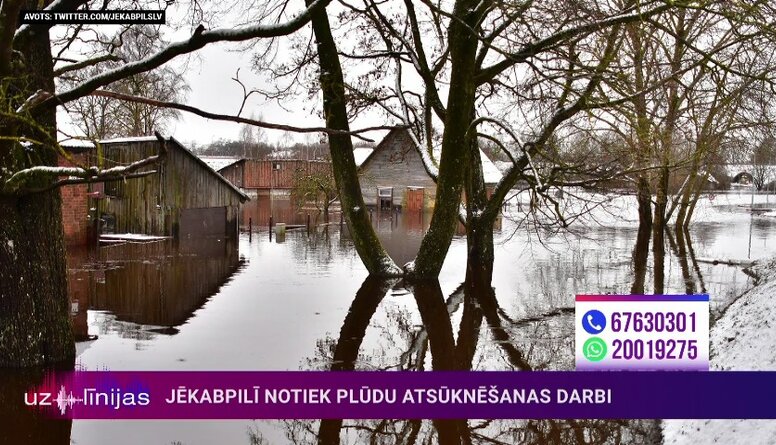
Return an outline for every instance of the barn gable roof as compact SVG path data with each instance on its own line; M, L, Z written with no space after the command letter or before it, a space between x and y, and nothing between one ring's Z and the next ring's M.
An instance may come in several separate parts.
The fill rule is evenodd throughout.
M215 176L226 185L235 193L239 196L241 202L245 202L251 199L246 194L215 170L181 143L171 136L165 140L173 143L173 145L195 160L198 163L206 170L210 173Z
M169 144L167 148L173 147L191 158L210 174L215 176L231 190L238 195L241 202L251 200L248 196L209 165L176 139L172 137L165 137L157 133L157 136L145 136L109 139L99 141L99 145L126 144L161 141L163 141ZM81 151L87 148L96 148L93 143L86 141L79 141L75 143L69 141L61 144L65 149L73 151Z
M485 183L488 184L497 184L502 178L503 174L484 153L480 149L480 155ZM374 148L358 166L359 170L365 168L373 157L377 153L382 149L394 138L403 132L408 132L407 128L394 128L388 133L378 145ZM434 157L437 161L441 155L441 149L439 148L434 150ZM422 156L420 152L422 148L412 144L418 154Z
M245 161L245 158L232 157L226 156L199 156L202 160L208 164L211 168L217 172L220 172L224 169L231 166L239 163Z

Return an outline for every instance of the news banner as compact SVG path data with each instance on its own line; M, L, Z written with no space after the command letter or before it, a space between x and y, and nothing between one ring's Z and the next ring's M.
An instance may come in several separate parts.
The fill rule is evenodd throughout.
M432 371L425 372L225 371L78 371L51 373L36 388L23 394L25 405L54 418L83 419L318 419L428 418L529 419L553 418L650 419L775 418L776 372L733 372L709 371L709 295L577 295L575 310L575 371L536 371L482 372Z

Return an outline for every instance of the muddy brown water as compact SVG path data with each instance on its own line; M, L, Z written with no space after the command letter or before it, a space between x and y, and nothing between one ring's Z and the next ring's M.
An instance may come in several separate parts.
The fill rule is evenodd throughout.
M131 370L295 370L356 369L361 370L432 369L432 357L425 346L434 318L422 314L412 290L401 282L379 285L370 284L338 215L332 215L332 225L288 231L280 240L263 228L249 236L243 232L238 241L206 240L116 245L89 252L70 251L69 264L71 307L80 364L90 369ZM628 293L642 269L645 294L654 290L655 274L650 253L643 269L635 265L636 227L593 227L554 235L515 227L515 223L504 218L496 234L495 294L491 303L471 302L460 289L465 267L465 238L455 237L436 289L444 297L445 305L455 341L470 351L463 361L472 370L512 370L520 366L515 357L522 357L532 369L573 370L573 306L575 293ZM22 420L6 426L1 435L13 443L148 444L316 443L320 434L333 426L315 421L142 422L100 421L51 422L22 415ZM659 421L480 421L442 422L393 420L345 421L337 429L342 443L434 443L453 434L473 443L539 444L592 443L652 444L662 442ZM776 219L741 214L716 222L695 224L682 245L666 246L664 293L705 292L710 293L716 314L754 283L739 267L703 263L703 258L762 258L776 248ZM389 253L401 263L414 257L429 221L429 214L375 214L372 221ZM32 377L8 376L0 400L8 403ZM355 339L347 334L355 318L368 325L365 335ZM352 342L348 355L335 357L338 343ZM375 305L356 304L364 298L380 301Z

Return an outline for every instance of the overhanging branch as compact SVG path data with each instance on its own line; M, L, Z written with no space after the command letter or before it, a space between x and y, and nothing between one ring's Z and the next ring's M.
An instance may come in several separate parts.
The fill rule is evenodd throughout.
M298 15L286 22L273 25L267 25L261 24L234 29L224 28L209 30L200 25L188 39L170 44L158 51L144 58L107 71L91 78L70 89L58 94L50 100L54 100L59 104L63 104L87 95L100 88L128 77L152 70L181 55L191 53L211 43L227 41L237 42L258 38L272 38L290 34L300 29L310 21L312 13L327 6L331 0L317 0Z
M350 131L338 130L325 127L300 127L283 124L272 123L240 116L220 114L209 112L193 106L172 102L153 99L104 90L97 90L89 94L93 96L106 97L126 101L144 104L157 107L174 109L187 112L209 119L235 122L270 129L287 131L299 133L324 133L332 135L346 135L355 137L368 142L374 142L373 140L361 135L361 133L373 131L386 130L390 130L398 128L404 128L407 126L372 126Z
M161 143L159 154L142 159L124 166L118 166L106 169L102 169L96 166L85 167L81 166L72 167L39 165L20 170L14 173L0 185L0 194L19 196L51 190L62 185L94 182L144 176L152 173L148 171L138 172L141 168L159 163L166 154L165 143Z

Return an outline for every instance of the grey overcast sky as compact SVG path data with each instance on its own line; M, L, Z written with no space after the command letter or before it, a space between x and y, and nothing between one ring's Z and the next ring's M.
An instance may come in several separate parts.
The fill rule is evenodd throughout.
M239 109L243 96L242 88L233 79L239 67L241 80L248 89L263 86L268 80L259 78L251 69L252 51L236 51L240 44L230 43L210 44L189 56L183 56L168 63L177 69L185 67L184 75L190 87L185 103L211 112L235 115ZM187 144L200 146L221 139L238 139L240 130L240 123L209 120L182 111L179 120L170 123L166 133ZM310 110L314 105L302 97L297 104L283 103L290 112L272 101L268 101L254 93L247 103L242 115L249 118L253 114L260 115L264 121L300 126L323 126L323 120ZM270 142L289 142L289 136L295 141L318 140L318 134L289 134L275 130L263 130L263 137ZM190 34L192 29L176 29L170 27L164 31L167 39L172 42L186 39ZM70 134L76 133L68 115L60 108L59 119L60 127ZM219 18L217 27L237 26L245 17L232 17L228 14ZM180 20L181 14L175 6L167 9L168 22ZM381 123L372 118L360 118L353 126L375 125ZM303 2L292 2L298 7L289 15L296 15ZM383 132L368 135L378 141ZM309 33L309 29L305 28L300 32Z

